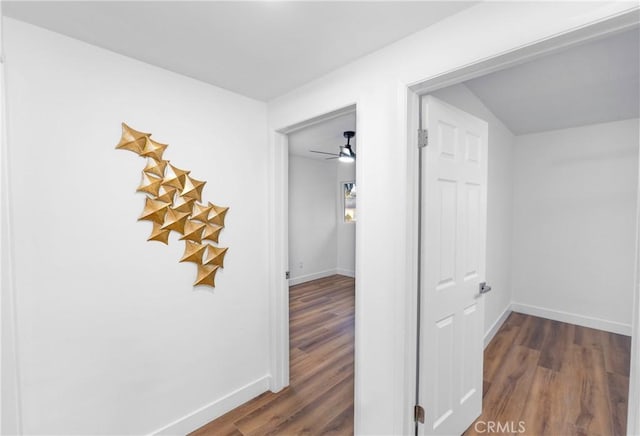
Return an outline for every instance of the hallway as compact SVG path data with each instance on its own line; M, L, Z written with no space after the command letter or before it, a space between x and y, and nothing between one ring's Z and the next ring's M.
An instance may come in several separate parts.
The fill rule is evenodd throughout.
M290 287L290 386L277 393L267 392L224 415L192 433L195 436L314 434L349 435L353 433L353 376L354 354L354 278L336 275Z

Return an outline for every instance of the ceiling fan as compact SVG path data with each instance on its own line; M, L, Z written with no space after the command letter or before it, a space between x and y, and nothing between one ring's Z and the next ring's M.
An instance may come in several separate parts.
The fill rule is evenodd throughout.
M342 134L347 140L347 144L340 146L340 150L338 154L334 153L329 153L320 151L310 150L310 152L321 154L329 155L334 157L325 158L328 160L331 159L337 159L342 162L352 162L355 160L356 156L355 152L352 149L350 143L350 139L355 136L355 131L346 131Z

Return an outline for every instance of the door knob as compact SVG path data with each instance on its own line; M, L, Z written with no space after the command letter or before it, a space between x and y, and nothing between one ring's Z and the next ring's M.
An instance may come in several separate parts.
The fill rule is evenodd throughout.
M485 282L481 282L479 285L479 290L480 294L485 294L491 291L492 289L492 287L486 284L488 283Z

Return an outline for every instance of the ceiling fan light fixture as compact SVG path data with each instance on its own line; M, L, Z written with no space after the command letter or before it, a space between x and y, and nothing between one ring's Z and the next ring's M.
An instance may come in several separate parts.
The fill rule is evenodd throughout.
M355 136L355 131L343 131L343 137L347 139L347 144L340 147L339 161L344 162L353 162L357 156L353 151L350 144L350 140Z
M355 131L344 131L343 136L347 139L347 143L344 145L339 147L339 154L316 150L309 150L309 152L314 153L333 156L325 159L337 159L341 162L351 162L355 161L356 157L356 153L351 149L350 139L355 136Z
M341 146L338 160L341 162L353 162L355 159L355 154L350 147L351 146Z

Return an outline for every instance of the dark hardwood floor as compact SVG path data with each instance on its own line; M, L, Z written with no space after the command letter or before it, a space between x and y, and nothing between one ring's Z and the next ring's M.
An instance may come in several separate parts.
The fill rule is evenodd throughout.
M464 435L525 434L535 436L616 436L626 434L626 419L629 376L630 337L516 313L512 313L484 351L484 400L483 413ZM343 276L334 276L290 287L290 333L291 385L278 393L265 393L193 432L192 436L259 435L353 435L354 293L354 280ZM503 431L487 431L489 422L501 423ZM526 430L521 433L520 421Z
M484 357L484 389L483 414L466 430L465 435L490 434L523 434L518 424L522 421L526 435L541 436L597 435L601 436L626 435L627 402L629 381L630 337L516 313L512 313L485 350ZM491 421L509 426L505 431L488 433L486 424Z
M336 275L290 287L290 386L277 393L267 392L235 409L192 433L193 436L258 435L353 435L353 376L354 354L354 279Z

